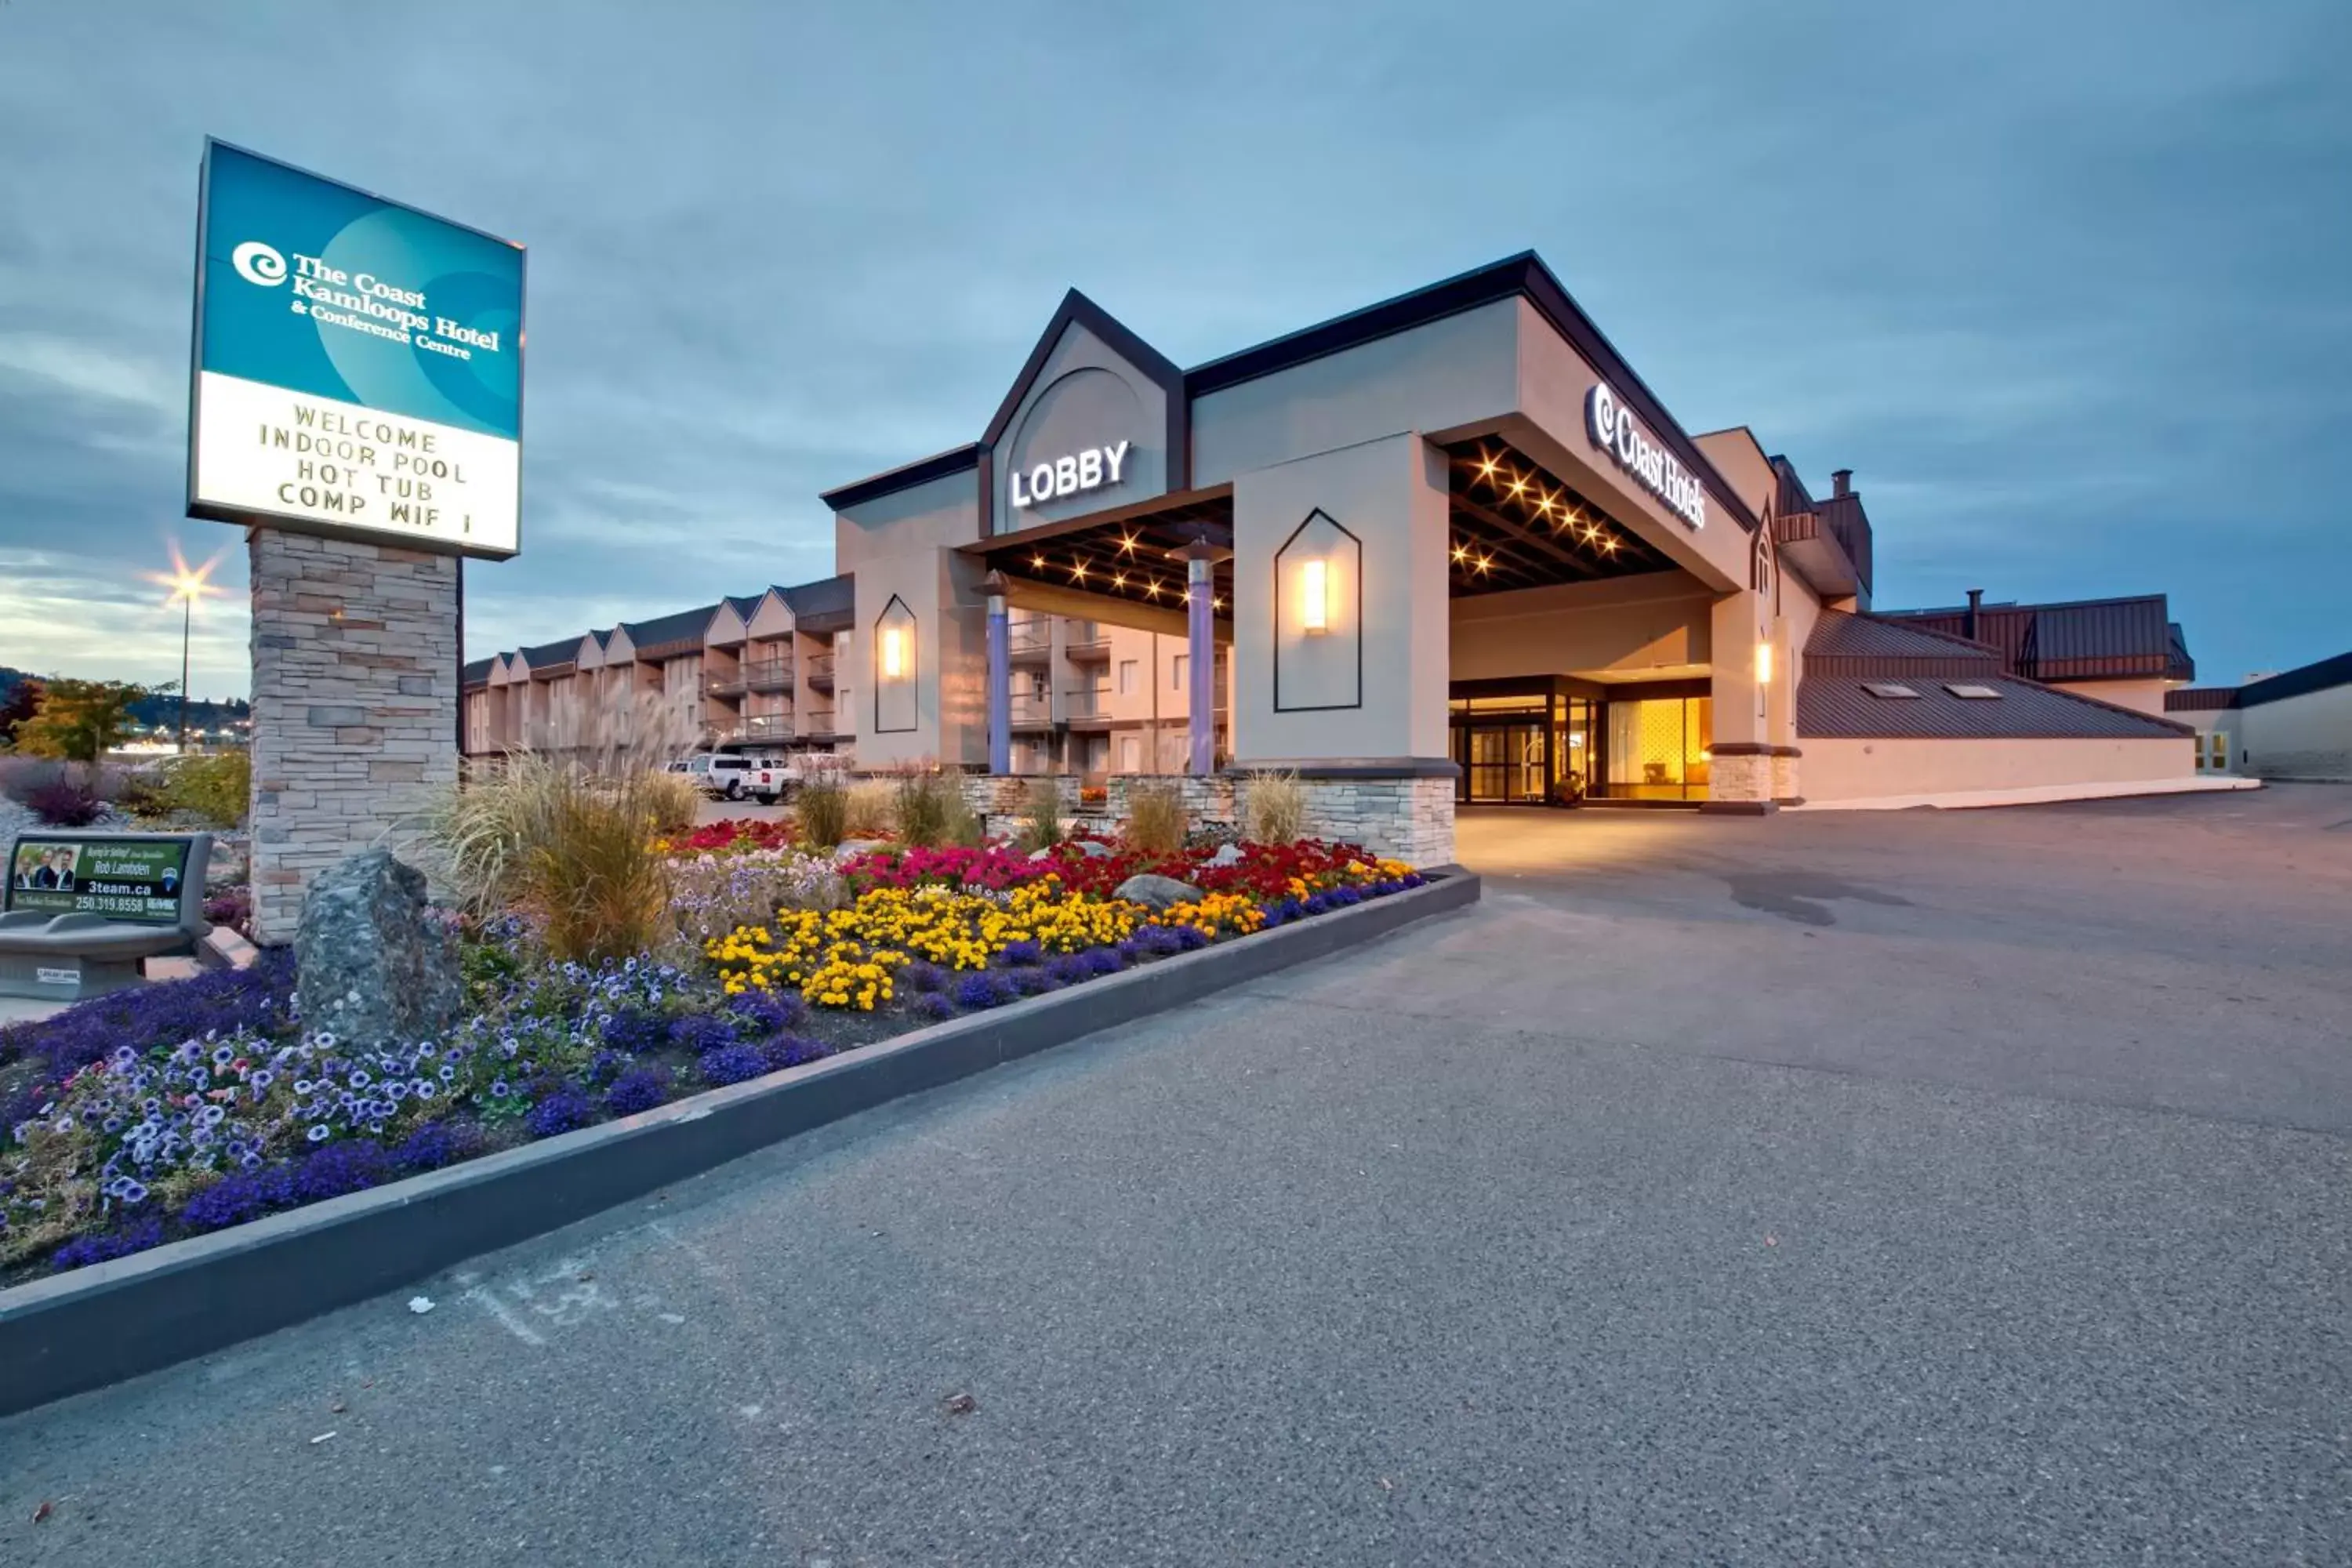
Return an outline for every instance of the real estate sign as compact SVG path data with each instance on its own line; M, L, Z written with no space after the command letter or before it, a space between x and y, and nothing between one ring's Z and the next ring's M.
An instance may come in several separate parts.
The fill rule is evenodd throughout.
M212 140L201 173L188 510L196 517L501 559L519 551L524 253L521 247Z
M190 844L186 838L131 839L29 835L17 839L9 863L5 900L0 902L6 910L90 914L119 921L172 924L182 919L182 888Z

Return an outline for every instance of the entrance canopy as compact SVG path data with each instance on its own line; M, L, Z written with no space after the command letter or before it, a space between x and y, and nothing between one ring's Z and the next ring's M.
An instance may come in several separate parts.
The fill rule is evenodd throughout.
M1581 583L1673 570L1676 564L1590 499L1500 438L1486 436L1450 445L1451 487L1450 593L1457 597L1528 588Z
M961 554L979 558L1005 579L1016 602L1148 628L1183 614L1188 602L1187 564L1177 552L1202 544L1231 556L1234 527L1232 485L1161 495L1139 503L1000 534L958 547ZM1212 567L1212 615L1222 624L1229 617L1233 589L1231 562L1225 558ZM1070 600L1091 597L1092 605L1072 606ZM1229 625L1219 625L1220 641L1229 637Z

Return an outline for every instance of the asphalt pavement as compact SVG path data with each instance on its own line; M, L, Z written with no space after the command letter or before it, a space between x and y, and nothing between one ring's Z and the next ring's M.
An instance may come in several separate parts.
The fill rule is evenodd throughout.
M2352 791L2315 787L2106 805L1746 820L1653 813L1485 816L1465 821L1463 857L1491 877L1481 909L835 1128L553 1237L207 1360L0 1424L0 1563L213 1564L509 1563L2326 1563L2352 1560Z

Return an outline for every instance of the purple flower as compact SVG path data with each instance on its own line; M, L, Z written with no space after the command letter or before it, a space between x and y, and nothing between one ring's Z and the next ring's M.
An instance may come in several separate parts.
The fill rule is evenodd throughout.
M119 1230L77 1237L62 1245L51 1257L52 1268L61 1271L110 1260L158 1246L165 1239L161 1220L150 1218Z
M961 1009L985 1009L1001 1005L1013 999L1015 994L1010 982L1004 974L991 970L968 973L956 984L952 994L953 1003Z
M526 1127L534 1137L548 1137L586 1125L593 1117L595 1108L584 1091L567 1081L559 1081L558 1085L537 1102L524 1119Z
M655 1108L667 1099L672 1076L668 1070L652 1066L640 1066L625 1072L611 1086L604 1097L605 1108L610 1114L618 1117L638 1114Z
M1041 962L1042 951L1035 942L1023 941L1008 943L999 953L996 963L1007 966L1034 965Z
M738 1044L726 1044L702 1053L698 1059L699 1071L708 1082L720 1086L740 1082L761 1076L769 1070L765 1058L758 1048Z
M699 1056L738 1044L738 1034L734 1024L724 1016L710 1015L694 1015L677 1020L670 1028L671 1043L680 1049Z
M908 1006L908 1012L913 1016L931 1021L944 1021L957 1016L956 1005L946 994L939 991L922 991L914 995Z

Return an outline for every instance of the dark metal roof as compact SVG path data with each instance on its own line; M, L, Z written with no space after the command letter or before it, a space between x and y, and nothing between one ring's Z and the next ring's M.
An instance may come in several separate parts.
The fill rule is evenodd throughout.
M534 672L545 672L556 667L576 664L581 638L575 636L570 638L520 649L520 659Z
M2097 739L2172 738L2189 732L2187 727L2120 707L2008 676L1971 677L1969 681L2000 692L1996 700L1955 697L1942 681L1914 677L1902 682L1920 695L1916 699L1884 699L1868 694L1858 679L1813 675L1809 671L1800 684L1796 716L1799 738Z
M1986 605L1974 613L1973 638L2001 650L2009 672L2040 681L2149 677L2193 679L2194 666L2168 616L2167 597L2162 594L2040 605ZM1970 611L1966 605L1878 613L1888 617L1958 636L1970 636Z
M977 468L982 449L978 442L963 445L820 493L820 500L835 511L934 479Z
M2250 683L2239 689L2231 707L2249 708L2342 686L2352 685L2352 651Z
M700 642L719 606L715 603L642 622L621 624L621 629L625 630L636 653L642 656L655 649L688 641Z
M824 629L824 622L837 621L845 627L854 615L854 574L845 574L804 584L779 589L794 616L796 627L815 633Z
M2218 687L2173 689L2165 693L2165 705L2168 712L2185 711L2208 711L2230 709L2234 706L2240 689Z
M1797 719L1800 738L2161 738L2187 732L2182 725L2001 673L1998 651L1954 636L1873 616L1824 612L1808 640L1798 692ZM1868 692L1865 682L1898 682L1919 694L1915 698L1885 698ZM1997 700L1962 698L1947 689L1947 683L1989 688L2001 693Z
M2193 680L2195 677L2195 663L2186 646L2185 634L2180 624L2174 622L2168 625L2168 640L2167 679L2184 681Z
M467 687L486 686L494 658L483 658L467 662L461 668L461 684Z
M766 596L764 593L747 596L725 596L721 602L734 611L738 616L748 623Z

